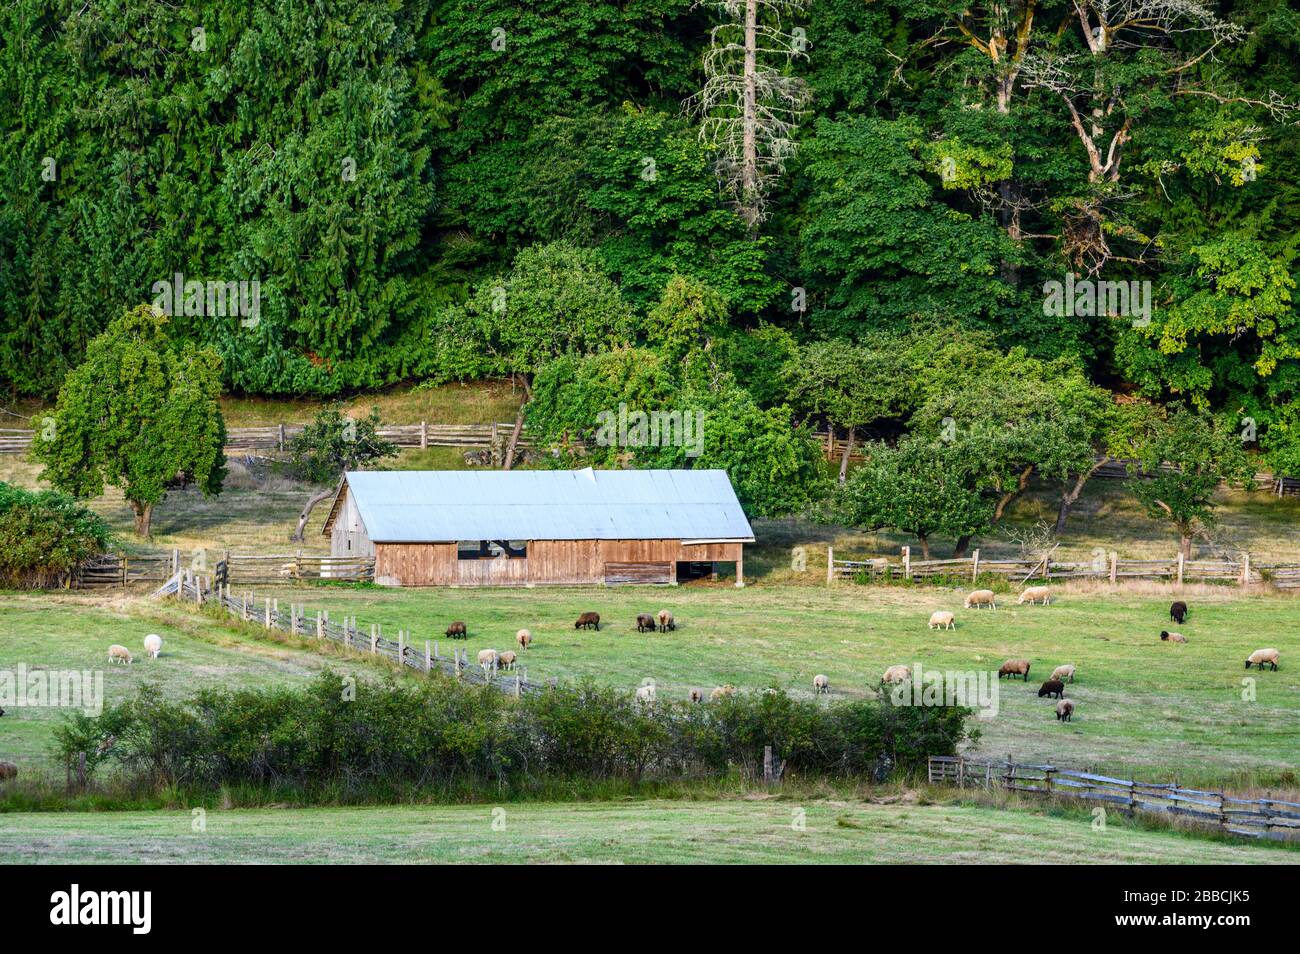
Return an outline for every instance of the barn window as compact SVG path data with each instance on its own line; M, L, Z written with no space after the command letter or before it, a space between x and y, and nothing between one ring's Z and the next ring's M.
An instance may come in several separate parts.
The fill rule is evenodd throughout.
M502 559L523 559L527 557L527 540L479 540L477 541L458 541L457 546L457 560Z

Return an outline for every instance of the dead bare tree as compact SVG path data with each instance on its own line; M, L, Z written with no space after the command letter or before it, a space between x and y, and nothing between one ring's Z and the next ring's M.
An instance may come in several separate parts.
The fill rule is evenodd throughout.
M726 19L710 30L710 45L703 62L706 79L703 89L685 102L688 112L699 117L701 140L718 151L717 172L724 191L730 196L738 212L753 234L765 216L765 196L795 150L794 131L812 96L804 80L788 72L795 59L807 57L808 42L801 30L785 31L782 17L804 9L807 0L701 0L700 6L716 7Z

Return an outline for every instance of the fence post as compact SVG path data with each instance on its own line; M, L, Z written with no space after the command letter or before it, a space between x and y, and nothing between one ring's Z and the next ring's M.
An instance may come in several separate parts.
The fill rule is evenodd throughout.
M911 570L910 547L905 545L901 548L903 561L904 579L911 580Z
M371 623L370 647L371 654L376 654L377 650L378 636L376 624Z
M980 552L979 548L975 548L972 555L972 583L976 583L978 575Z
M426 640L425 643L424 668L426 673L430 672L432 667L432 658L430 648L430 641Z
M174 546L172 550L171 567L172 576L178 572L180 568L179 548Z
M269 597L265 599L264 624L264 629L268 630L271 629L271 600Z
M833 546L828 545L827 552L827 575L826 579L827 585L831 585L833 581L834 565Z
M770 785L773 781L773 757L772 748L769 744L764 747L763 766L763 779L764 783Z
M1111 550L1109 556L1109 581L1113 584L1117 582L1117 551Z
M427 422L422 420L420 424L420 446L423 451L428 448L428 439Z
M1250 556L1249 552L1243 552L1243 566L1241 580L1241 584L1243 587L1249 584L1251 568L1250 567Z
M405 638L405 632L399 629L398 640L398 658L399 664L404 664L405 652L406 647Z
M278 450L282 452L285 448L285 425L281 422L278 426Z
M322 611L318 610L316 616L316 638L319 639L323 638L324 628L324 619L322 613Z
M1177 584L1182 587L1184 580L1184 571L1185 567L1184 562L1184 557L1181 551L1179 552L1177 562Z

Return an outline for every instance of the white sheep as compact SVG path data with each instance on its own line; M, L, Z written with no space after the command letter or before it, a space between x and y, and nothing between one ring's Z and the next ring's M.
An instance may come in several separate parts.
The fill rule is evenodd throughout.
M1050 589L1046 586L1035 586L1029 587L1022 591L1018 600L1018 606L1028 602L1032 605L1041 600L1043 605L1048 605L1050 598Z
M661 609L657 614L657 618L660 632L665 633L669 631L676 631L675 620L672 612L666 609Z
M1075 708L1075 704L1072 699L1062 698L1056 704L1056 716L1059 721L1067 722L1072 720L1072 715Z
M935 611L930 618L929 623L929 629L941 628L952 629L955 627L955 615L949 611Z
M114 644L108 648L108 656L110 663L115 663L120 662L124 664L131 664L133 660L132 654L125 646Z
M532 640L531 632L525 628L517 631L516 640L522 650L527 650Z
M829 681L827 676L823 674L818 674L814 676L813 683L815 694L825 693L829 693Z
M723 698L733 696L736 691L735 686L727 685L716 687L710 692L710 701L716 701Z
M992 590L984 589L972 591L965 599L964 608L969 609L973 607L977 608L987 605L996 610L995 596Z
M1181 634L1176 632L1162 631L1160 635L1160 640L1176 643L1185 644L1187 641L1185 637Z
M490 673L497 668L499 655L495 649L485 649L480 651L477 655L478 664L482 667L486 676L490 676Z
M498 667L508 670L514 670L517 659L517 654L513 651L502 651L498 657Z
M1072 664L1066 664L1057 667L1053 671L1050 678L1053 680L1068 681L1073 683L1075 674L1076 667Z
M635 698L638 703L649 705L654 705L656 701L656 686L652 683L638 687L635 693Z
M156 634L149 634L144 637L143 644L146 651L146 655L153 658L158 658L160 654L163 644L162 638Z
M882 678L882 682L889 684L903 682L911 678L911 674L910 667L903 665L895 665L888 668L885 672Z
M1280 654L1278 650L1274 648L1267 648L1254 651L1246 660L1245 667L1248 670L1252 664L1256 665L1262 670L1265 665L1270 665L1273 672L1278 670L1280 659Z

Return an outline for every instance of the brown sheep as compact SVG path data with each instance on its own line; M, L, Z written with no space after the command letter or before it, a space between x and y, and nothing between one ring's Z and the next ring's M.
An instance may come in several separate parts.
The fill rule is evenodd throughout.
M1072 721L1072 716L1075 706L1074 700L1063 698L1056 703L1056 716L1059 721L1067 722Z
M574 629L587 628L593 628L599 632L599 627L600 617L598 613L590 612L583 612L574 624Z
M691 688L688 693L688 700L692 703L700 703L703 699L703 694L701 690L697 688Z
M0 762L0 780L5 780L17 778L18 768L14 763L6 762Z
M637 629L638 633L643 633L647 631L654 632L656 629L656 619L650 614L638 614L636 619L637 621Z
M498 654L498 668L509 670L514 670L517 659L516 652L507 650Z
M1188 612L1188 605L1183 601L1176 601L1171 604L1170 611L1171 620L1179 624L1183 623Z
M999 679L1005 676L1009 676L1013 680L1016 675L1021 675L1026 683L1027 681L1031 663L1027 660L1021 659L1012 659L1003 663L999 671Z
M454 621L448 627L445 633L445 637L453 639L467 639L467 629L466 624L462 621Z
M1160 635L1160 640L1176 643L1184 644L1188 641L1182 634L1175 632L1162 631Z
M657 614L659 626L659 632L664 633L670 631L675 631L676 627L674 617L672 613L666 609L662 609Z
M1046 696L1059 699L1063 698L1064 684L1061 680L1053 679L1043 683L1038 693L1039 698Z

